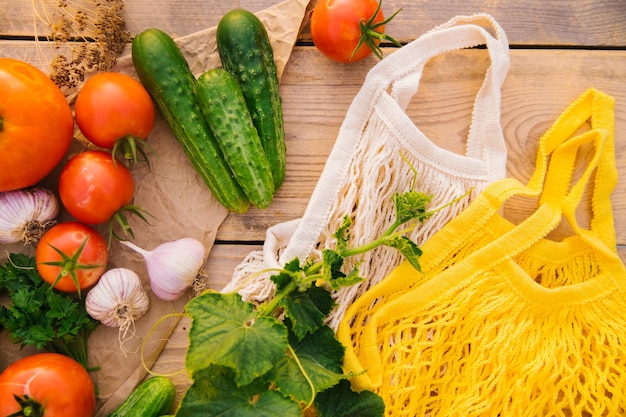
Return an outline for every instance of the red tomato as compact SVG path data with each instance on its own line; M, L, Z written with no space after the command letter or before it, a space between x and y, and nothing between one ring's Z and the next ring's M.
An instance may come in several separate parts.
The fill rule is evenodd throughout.
M54 286L55 289L65 292L79 292L93 286L105 271L108 260L108 249L106 240L95 230L84 224L76 222L63 222L52 227L43 235L37 246L35 257L38 271L43 280Z
M153 128L155 121L155 110L153 102L149 94L140 82L131 77L121 73L111 72L101 72L88 79L78 93L75 104L75 115L76 121L81 131L90 142L102 148L111 149L120 141L128 141L145 140ZM123 153L132 152L129 146L121 144ZM133 159L133 155L124 155L129 159Z
M17 415L22 409L14 397L29 398L35 407L40 406L44 411L40 414L18 414L48 417L92 417L95 413L96 400L94 384L90 376L83 366L67 356L55 353L39 353L22 358L11 364L0 375L0 416Z
M115 162L110 153L91 150L80 153L69 160L61 172L58 185L60 198L67 211L78 220L90 224L99 224L108 221L116 212L129 204L134 196L134 183L130 170L123 165Z
M366 22L373 17L379 5L378 0L320 0L313 10L310 23L310 29L313 42L320 52L332 59L339 62L352 62L362 60L372 53L371 47L364 43L357 48L362 35L360 22ZM383 11L379 9L371 24L377 24L385 21ZM375 32L384 33L384 24L375 28ZM379 39L371 39L376 46L380 43Z
M60 89L41 71L28 63L8 58L0 58L0 166L2 170L0 177L0 192L19 189L34 185L50 173L59 163L67 151L73 138L74 122L70 106Z

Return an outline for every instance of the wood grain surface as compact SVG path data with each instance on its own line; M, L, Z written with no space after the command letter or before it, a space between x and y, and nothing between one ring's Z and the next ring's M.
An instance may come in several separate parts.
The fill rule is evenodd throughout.
M570 102L591 86L615 97L615 140L619 182L613 196L618 247L622 259L626 261L626 0L570 1L469 0L464 1L386 0L382 9L388 14L402 7L401 14L386 28L390 34L405 43L456 15L483 12L491 14L505 30L511 45L511 68L502 90L502 124L509 151L508 175L523 180L528 179L533 171L538 139ZM361 86L366 73L376 62L375 57L350 65L331 62L319 53L312 44L305 19L299 39L281 81L287 148L287 176L271 207L263 211L254 209L244 215L229 215L221 227L208 261L211 286L218 290L228 282L236 265L251 251L261 249L267 227L302 215L333 145L349 105ZM418 92L406 112L425 134L438 144L462 153L470 120L473 100L489 62L486 49L469 49L434 58L428 63ZM177 37L215 25L223 14L236 6L258 11L278 2L273 0L224 1L204 0L142 1L129 0L124 3L127 26L131 36L148 27L157 27ZM45 29L33 16L31 4L40 5L42 0L24 1L0 0L0 55L22 59L45 69L52 51L43 39L38 47L33 36L45 36ZM183 319L153 370L158 373L172 374L181 395L188 383L183 368L189 322ZM521 204L507 208L506 215L514 219L521 219L531 211L532 207ZM394 47L384 47L386 54L393 53Z
M424 32L456 15L466 15L482 12L491 14L505 29L511 45L534 47L539 46L554 47L568 46L589 47L624 47L626 39L626 3L622 0L590 1L553 0L549 1L535 0L524 1L506 0L497 1L487 0L443 1L425 0L383 0L382 10L388 15L399 9L403 10L387 27L389 34L403 41L414 39ZM243 7L255 12L276 4L277 0L233 0L229 1L185 0L165 0L147 1L125 0L125 15L129 31L133 34L152 26L158 27L174 36L182 36L217 24L221 16L232 8ZM34 23L32 5L41 11L44 5L52 3L56 0L0 0L0 36L32 37ZM301 40L311 40L306 28L301 35ZM45 26L39 24L39 35L45 35ZM70 5L85 0L69 0ZM312 0L311 7L318 1Z

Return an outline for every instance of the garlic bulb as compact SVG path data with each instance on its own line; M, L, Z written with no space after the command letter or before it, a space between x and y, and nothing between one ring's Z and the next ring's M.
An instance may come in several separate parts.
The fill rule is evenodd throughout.
M192 238L183 238L161 244L151 251L145 250L127 241L121 241L121 243L142 255L145 260L152 290L156 296L165 301L171 301L180 297L189 287L193 285L205 261L206 251L202 242Z
M88 292L85 303L87 312L91 317L110 327L120 327L120 336L124 337L135 321L145 315L149 307L149 296L143 287L139 276L134 272L125 268L114 268L104 273L96 285Z
M54 225L59 212L59 203L52 191L41 187L32 187L23 189L0 193L0 244L9 244L22 241L26 244L38 242L47 229Z

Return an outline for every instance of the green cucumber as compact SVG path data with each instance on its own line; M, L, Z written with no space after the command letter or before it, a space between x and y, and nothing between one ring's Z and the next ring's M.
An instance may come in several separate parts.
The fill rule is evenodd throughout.
M175 400L176 392L174 384L169 378L161 376L155 376L140 383L119 407L107 416L110 417L158 417L164 415L169 412L173 405Z
M132 41L132 60L139 79L149 92L195 169L207 185L217 200L229 210L240 213L246 212L250 206L250 202L232 174L208 125L202 114L195 97L196 80L179 48L169 35L159 29L151 28L138 34Z
M266 29L261 21L252 13L243 9L234 9L224 15L218 24L216 33L218 50L222 63L223 68L230 72L240 84L255 126L261 139L265 153L272 169L275 191L279 188L284 180L286 167L286 153L282 101L279 90L277 71L272 49Z
M221 68L214 68L202 74L198 79L196 89L196 98L203 114L208 123L235 178L252 204L261 209L267 208L272 202L274 191L274 184L270 164L265 156L263 147L247 106L241 89L237 81L230 73Z

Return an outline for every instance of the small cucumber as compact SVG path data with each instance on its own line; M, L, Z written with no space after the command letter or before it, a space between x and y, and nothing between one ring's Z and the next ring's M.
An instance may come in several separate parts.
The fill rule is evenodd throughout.
M257 131L253 123L239 84L231 74L221 68L214 68L202 74L198 79L196 90L196 98L205 117L220 147L226 161L239 184L252 204L261 209L267 208L271 204L274 192L274 186L270 164L265 156L262 144Z
M196 79L190 70L187 62L173 39L160 29L150 28L138 34L132 41L132 59L137 75L152 97L194 167L218 201L231 211L242 213L248 210L250 203L226 163L206 121L202 114L195 97Z
M279 90L279 85L273 52L266 29L261 21L252 13L243 9L234 9L225 14L218 24L216 32L218 52L222 61L222 66L235 77L240 84L255 126L261 139L265 153L272 169L275 191L279 188L284 180L286 167L286 153L282 101Z
M161 376L155 376L140 383L124 402L118 408L108 415L108 417L159 417L169 412L174 403L176 392L174 384L169 378Z

